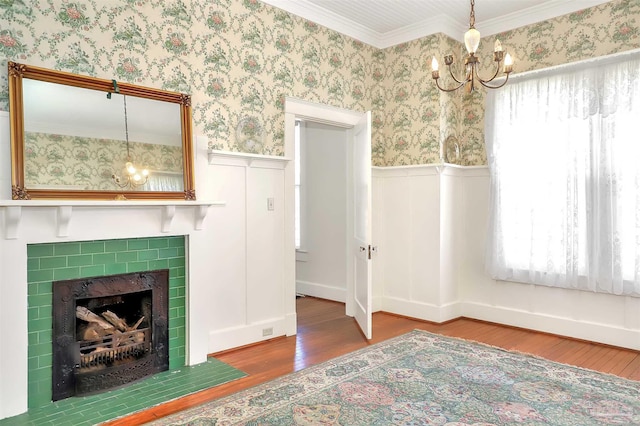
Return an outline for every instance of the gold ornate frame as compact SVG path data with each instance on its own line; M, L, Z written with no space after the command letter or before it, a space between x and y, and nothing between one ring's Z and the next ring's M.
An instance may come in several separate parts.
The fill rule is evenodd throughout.
M111 190L107 191L89 190L66 190L32 189L25 188L24 163L24 111L22 82L25 78L101 91L107 93L114 91L114 81L26 65L9 61L8 67L10 125L12 176L12 200L41 199L83 199L106 200L122 199L137 200L196 200L193 162L191 96L185 94L144 87L126 83L118 83L119 94L146 98L164 102L180 104L182 144L184 192L179 192Z

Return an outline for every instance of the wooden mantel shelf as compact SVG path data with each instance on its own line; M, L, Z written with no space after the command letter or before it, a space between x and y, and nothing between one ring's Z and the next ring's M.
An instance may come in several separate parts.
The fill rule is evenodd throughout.
M109 201L87 200L1 200L0 209L4 211L5 239L18 239L18 231L22 216L23 209L40 208L56 208L56 225L58 237L67 237L70 222L75 209L123 209L158 208L161 212L161 232L165 233L171 231L171 224L177 208L188 208L194 210L194 229L199 230L203 229L203 222L210 206L223 206L227 203L223 201L189 201L143 200Z

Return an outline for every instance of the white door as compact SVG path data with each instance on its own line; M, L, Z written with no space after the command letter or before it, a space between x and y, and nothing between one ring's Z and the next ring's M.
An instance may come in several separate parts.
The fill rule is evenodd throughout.
M355 126L354 131L353 172L354 213L353 234L353 245L354 250L353 257L354 286L353 291L355 318L366 338L372 339L372 302L371 245L372 241L371 200L371 113L369 110Z

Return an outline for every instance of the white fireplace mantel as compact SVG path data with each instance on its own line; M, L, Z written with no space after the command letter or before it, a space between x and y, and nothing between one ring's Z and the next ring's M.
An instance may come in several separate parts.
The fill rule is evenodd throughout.
M171 231L171 225L177 208L182 209L194 209L194 229L201 230L210 206L225 206L225 201L117 201L53 200L7 200L0 202L0 209L4 210L5 218L5 239L17 239L24 209L39 208L55 208L56 233L57 237L67 237L69 233L69 226L72 220L74 211L84 209L119 209L157 208L160 214L160 232L167 233Z

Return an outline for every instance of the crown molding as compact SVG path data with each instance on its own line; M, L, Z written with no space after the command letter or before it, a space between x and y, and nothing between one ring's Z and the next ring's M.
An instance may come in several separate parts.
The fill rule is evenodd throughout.
M382 41L382 35L379 33L351 20L347 19L342 16L320 7L305 0L262 0L262 2L286 11L293 14L353 38L364 43L380 48Z
M261 0L266 4L276 7L380 49L386 48L406 42L438 33L442 33L456 40L462 39L464 33L468 28L468 22L458 22L446 15L439 15L414 24L384 33L374 31L364 26L318 6L305 0ZM497 18L477 23L477 27L483 36L488 36L546 20L606 3L612 0L551 0L529 8Z
M607 3L612 0L552 0L523 10L505 15L501 17L484 21L480 23L476 23L476 26L481 33L483 37L496 34L551 19L581 10L587 9L602 4Z

